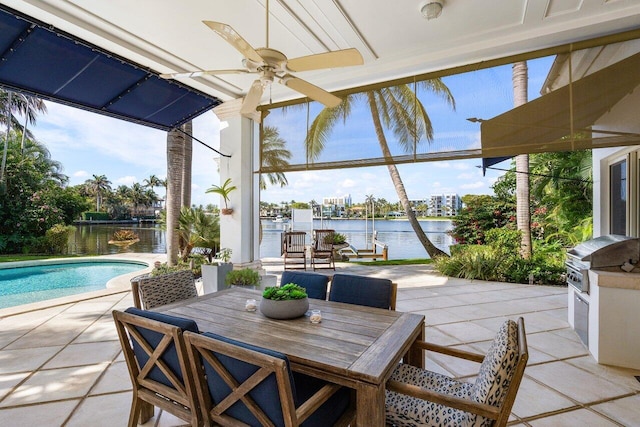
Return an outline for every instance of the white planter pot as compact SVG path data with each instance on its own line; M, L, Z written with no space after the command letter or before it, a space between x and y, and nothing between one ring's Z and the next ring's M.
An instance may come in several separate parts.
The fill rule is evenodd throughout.
M204 295L222 290L226 288L225 281L226 276L233 268L233 263L223 263L218 265L212 264L206 264L202 265L202 273L203 289Z

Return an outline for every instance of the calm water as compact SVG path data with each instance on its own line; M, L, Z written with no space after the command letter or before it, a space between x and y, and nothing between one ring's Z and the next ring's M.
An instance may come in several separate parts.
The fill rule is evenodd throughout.
M71 252L84 255L123 253L129 252L166 253L165 232L152 224L126 224L124 225L79 225L75 234L70 237L69 247ZM375 220L375 228L378 233L378 240L387 244L389 248L388 254L390 259L420 258L428 258L427 254L415 235L409 223L404 220ZM367 224L368 233L365 235L365 220L323 220L314 220L314 228L329 228L346 235L348 242L359 249L371 248L371 220ZM260 248L262 257L280 257L280 233L289 225L285 223L277 223L270 220L262 220L263 236ZM438 248L448 251L453 239L445 232L451 228L451 221L435 221L425 220L420 222L428 237ZM128 247L124 248L108 244L114 232L120 229L130 229L139 236L140 241Z
M107 282L114 277L140 270L146 268L146 264L123 262L90 262L53 264L35 266L0 269L0 308L4 308L97 290L104 289ZM42 279L46 274L46 280Z

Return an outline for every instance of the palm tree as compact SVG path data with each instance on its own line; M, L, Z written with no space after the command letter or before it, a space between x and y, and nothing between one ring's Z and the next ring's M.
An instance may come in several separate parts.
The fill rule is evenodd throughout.
M532 257L531 227L530 225L531 219L529 185L529 158L528 154L524 154L516 156L516 216L517 228L521 233L521 242L520 251L523 258L528 259ZM512 64L512 76L514 96L514 108L526 103L528 96L527 86L528 72L526 60Z
M277 172L273 172L260 175L260 190L266 190L266 183L264 177L266 175L271 185L279 184L281 188L289 184L283 171L290 165L288 161L292 156L291 152L286 149L286 141L280 137L277 128L266 125L263 129L263 136L261 148L261 163L263 167L267 167L271 169L277 170Z
M148 188L153 189L156 187L162 186L162 180L155 175L153 174L147 178L143 180L144 187Z
M111 190L110 182L105 175L97 175L93 174L93 179L86 180L85 183L88 187L90 191L96 198L96 211L99 212L101 208L104 193Z
M433 129L431 121L423 105L408 84L349 95L338 107L323 109L313 122L306 138L307 161L312 161L318 158L324 147L332 127L339 121L345 121L350 113L356 100L363 99L367 104L371 113L377 138L392 181L410 223L419 240L431 258L447 254L435 246L427 237L411 209L408 197L397 167L394 163L383 128L391 129L398 142L406 152L413 152L420 140L423 133L427 142L433 141ZM417 83L416 87L434 92L455 109L455 101L448 88L441 79L437 78Z
M192 139L193 129L192 120L182 125L183 135L183 156L182 179L181 204L182 207L190 207L191 203L192 170Z
M136 217L138 213L138 207L140 204L144 204L147 196L142 185L138 183L134 183L131 188L129 195L129 199L133 206L133 213Z
M46 113L46 106L42 100L38 98L20 93L16 93L0 88L0 124L6 125L7 133L6 131L2 160L0 166L0 184L4 184L7 157L10 133L11 128L20 129L23 135L22 144L24 145L25 134L29 139L33 139L33 135L26 130L26 123L35 124L37 112ZM25 116L25 127L22 126L14 113L18 113Z
M167 133L167 145L166 210L166 238L167 264L170 266L176 265L178 259L179 243L179 235L177 231L179 224L180 213L182 198L182 184L184 160L183 140L183 136L178 130L174 129Z

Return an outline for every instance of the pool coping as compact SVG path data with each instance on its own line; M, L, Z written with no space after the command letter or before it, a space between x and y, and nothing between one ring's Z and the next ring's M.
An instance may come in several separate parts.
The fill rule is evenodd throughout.
M41 265L98 262L130 262L146 264L146 268L112 278L106 284L106 288L100 290L81 293L47 300L0 309L0 319L19 314L30 312L81 301L88 300L130 291L130 279L138 275L150 272L153 268L153 264L157 261L164 262L167 254L138 253L128 253L126 254L119 254L73 258L58 258L0 263L0 269L34 266Z

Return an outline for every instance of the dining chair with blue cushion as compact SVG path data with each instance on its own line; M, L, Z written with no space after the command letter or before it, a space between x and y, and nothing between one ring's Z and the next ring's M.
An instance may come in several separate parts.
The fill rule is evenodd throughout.
M323 274L308 272L284 271L282 274L280 283L282 285L290 283L294 283L306 289L307 294L309 298L327 300L327 292L329 277Z
M335 274L332 279L329 294L329 301L333 301L387 309L395 310L396 306L397 288L397 284L388 279L376 278L364 276L341 274Z
M201 424L193 378L189 366L185 342L183 336L184 331L198 332L198 327L195 321L179 317L139 309L131 307L124 311L113 310L113 314L118 334L133 386L133 398L128 426L132 427L145 422L153 416L153 406L157 407L170 413L195 426Z
M355 411L349 389L301 374L292 372L288 359L284 354L210 333L199 334L185 333L191 368L194 372L199 403L204 420L217 425L228 426L248 425L253 426L303 427L346 426L355 419Z

